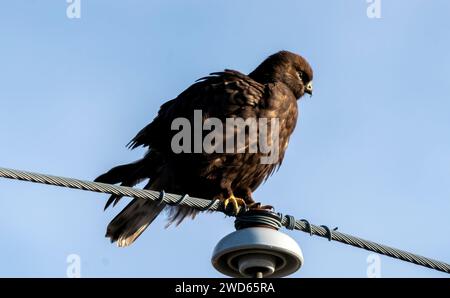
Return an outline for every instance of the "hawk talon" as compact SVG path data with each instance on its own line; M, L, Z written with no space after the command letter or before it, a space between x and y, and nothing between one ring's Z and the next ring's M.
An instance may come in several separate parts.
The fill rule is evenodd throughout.
M228 198L224 200L223 204L225 212L230 214L231 215L236 215L243 211L244 209L244 212L247 208L247 206L244 200L240 198L235 197L232 193L231 196ZM231 211L230 208L230 203L231 205Z

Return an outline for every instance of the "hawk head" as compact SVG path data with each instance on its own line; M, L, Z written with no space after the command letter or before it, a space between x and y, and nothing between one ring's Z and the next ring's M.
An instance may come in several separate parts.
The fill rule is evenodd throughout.
M281 82L282 83L289 87L297 99L301 97L306 93L312 95L313 89L312 83L313 75L312 69L308 62L302 57L294 53L287 51L281 51L270 56L264 61L252 72L248 76L261 83Z

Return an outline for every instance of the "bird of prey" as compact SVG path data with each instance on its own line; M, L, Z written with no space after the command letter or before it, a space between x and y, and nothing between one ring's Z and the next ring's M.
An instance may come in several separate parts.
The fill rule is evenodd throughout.
M149 149L143 158L132 163L118 166L98 177L95 181L126 186L134 186L140 182L147 181L144 188L154 190L193 196L211 200L220 199L229 213L237 213L244 208L266 208L253 200L251 193L281 165L291 135L295 127L298 115L297 101L306 93L312 95L313 70L303 57L288 51L280 51L266 58L257 68L247 75L234 70L225 69L198 80L175 98L163 104L154 120L140 131L130 142L128 146L132 149L142 146ZM174 152L173 147L173 138L178 132L173 129L173 121L180 118L194 121L194 110L201 110L203 124L209 118L216 118L223 122L229 119L240 118L245 119L278 119L279 129L277 159L271 163L262 163L260 158L267 153L245 151L236 152L217 150L213 152L203 150L199 152ZM169 224L174 222L178 225L186 217L194 217L198 211L185 206L166 206L164 203L139 199L133 199L108 225L106 235L120 247L131 245L165 208L169 211ZM244 132L246 149L265 135L257 134L255 139L248 136L248 128L243 128ZM227 141L239 133L239 127L231 131L223 131L223 139ZM105 209L113 203L115 204L122 198L112 195L106 204Z

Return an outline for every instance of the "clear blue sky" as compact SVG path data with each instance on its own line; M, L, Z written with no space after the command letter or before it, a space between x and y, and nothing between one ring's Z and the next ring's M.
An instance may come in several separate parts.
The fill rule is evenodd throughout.
M182 91L199 77L226 68L249 72L268 55L284 48L306 56L315 70L315 95L300 102L300 118L282 168L256 192L256 198L276 206L279 211L308 219L313 223L339 227L341 231L450 262L450 40L448 35L450 2L446 0L382 0L382 19L369 19L366 14L367 4L364 0L316 1L208 1L131 1L81 0L81 19L67 19L65 1L35 1L15 0L0 3L0 137L0 166L91 180L112 166L140 158L144 150L128 151L125 145L137 131L153 119L159 106ZM210 255L216 243L234 228L231 219L219 214L205 214L176 228L164 229L165 219L160 217L131 248L119 249L104 238L106 224L125 203L104 213L105 195L0 179L0 276L32 276L65 277L67 267L66 258L70 253L81 256L81 276L220 277L210 264ZM366 277L368 252L297 232L289 234L298 241L304 253L305 264L294 277ZM446 277L441 273L381 256L381 274L385 277Z

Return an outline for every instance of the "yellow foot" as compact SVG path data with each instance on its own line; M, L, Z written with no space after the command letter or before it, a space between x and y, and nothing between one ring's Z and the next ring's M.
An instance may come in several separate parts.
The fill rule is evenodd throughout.
M226 212L227 213L231 215L236 215L240 213L242 211L246 209L246 204L244 200L236 197L232 194L229 198L225 199L223 203L224 205L224 209Z

